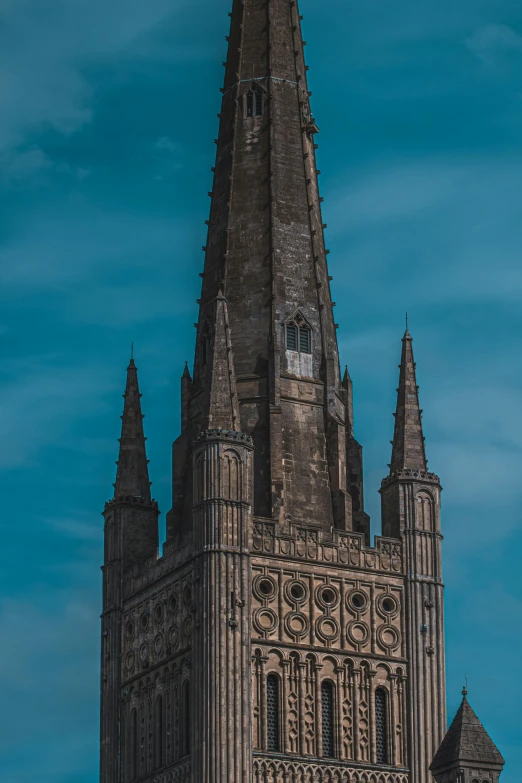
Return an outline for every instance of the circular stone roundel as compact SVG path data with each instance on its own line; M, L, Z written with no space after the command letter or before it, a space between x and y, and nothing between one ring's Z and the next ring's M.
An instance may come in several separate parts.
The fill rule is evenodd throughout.
M399 647L401 640L399 631L393 626L384 625L379 627L377 634L378 641L382 647L390 651L395 650Z
M270 608L256 609L253 620L256 630L262 635L273 632L277 626L278 620L276 613Z
M399 604L397 600L393 596L386 594L380 596L377 602L377 609L380 616L385 618L390 617L394 618L398 615L399 611Z
M135 660L135 654L133 651L129 651L126 656L125 662L126 664L126 668L130 671L134 670Z
M339 594L337 589L330 585L321 585L316 591L316 599L319 606L329 609L335 608L339 602Z
M370 635L369 629L365 622L355 621L350 623L347 629L347 637L354 645L363 645L368 642Z
M160 633L155 637L154 646L156 653L160 653L163 647L164 643L164 639L163 634Z
M331 617L322 617L317 620L316 625L316 634L324 641L334 641L339 635L339 627L337 621Z
M286 598L291 605L303 603L308 596L308 590L306 585L302 582L294 579L293 581L287 582L285 586Z
M179 641L179 635L178 626L174 624L170 629L168 638L171 646L175 649L177 648Z
M144 664L148 661L149 655L149 651L148 644L144 643L145 644L142 644L140 648L139 653L140 663Z
M309 627L309 621L305 614L298 612L288 613L285 619L285 627L288 634L298 639L302 639L308 633Z
M260 575L254 581L253 589L254 591L254 595L260 600L271 600L275 597L277 589L276 583L271 577Z
M369 601L367 594L357 589L353 589L346 597L347 608L358 613L364 613L368 609Z
M190 636L192 632L192 625L193 627L192 617L188 617L184 620L183 627L183 632L186 637L190 637Z

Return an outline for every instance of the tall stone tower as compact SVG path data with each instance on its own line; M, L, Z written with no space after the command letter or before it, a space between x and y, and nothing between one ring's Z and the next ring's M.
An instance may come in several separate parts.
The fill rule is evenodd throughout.
M173 504L167 516L167 542L158 556L157 505L151 498L136 367L129 366L114 498L106 504L104 587L102 630L101 783L430 783L429 766L445 734L445 676L439 479L427 468L410 333L404 336L390 474L382 483L383 535L370 544L369 519L364 510L362 450L355 438L352 381L348 373L341 377L315 156L318 129L311 111L298 4L293 0L234 0L222 101L193 374L186 367L182 377L181 433L173 447Z

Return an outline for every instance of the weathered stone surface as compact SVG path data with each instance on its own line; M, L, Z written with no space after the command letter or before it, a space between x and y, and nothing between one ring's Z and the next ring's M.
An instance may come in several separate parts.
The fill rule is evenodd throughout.
M437 783L467 783L480 778L480 783L485 779L492 780L496 783L505 763L503 758L470 705L466 695L468 691L464 690L462 703L431 765L431 769Z
M347 371L341 380L315 160L316 125L311 113L298 5L294 0L234 0L198 324L193 378L187 366L181 380L181 432L173 447L173 506L167 517L167 543L158 557L157 505L151 498L136 367L129 366L115 496L106 506L102 640L101 783L431 783L429 765L445 734L445 660L439 478L427 470L411 337L404 336L391 470L382 483L383 535L370 547L369 519L364 510L362 448L355 438L352 379ZM438 783L458 783L445 770Z

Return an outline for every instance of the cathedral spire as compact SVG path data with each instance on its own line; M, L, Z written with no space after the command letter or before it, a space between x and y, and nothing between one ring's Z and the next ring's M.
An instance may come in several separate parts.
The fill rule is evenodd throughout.
M151 502L150 485L146 452L146 441L143 428L143 416L141 410L141 395L139 389L137 368L132 357L127 370L127 377L126 390L123 396L125 401L122 419L122 425L117 474L115 485L115 497L129 496L140 498L146 501Z
M341 383L336 332L328 271L315 154L318 129L311 112L298 3L293 0L234 0L232 13L214 174L198 324L191 417L191 439L213 421L235 419L235 426L254 439L254 503L256 514L286 523L319 521L327 528L352 529L351 508L346 489L346 448L345 395ZM229 355L233 356L237 389L237 403L231 387L217 401L207 387L209 379L206 362L214 301L226 296ZM226 412L220 408L225 398L235 406ZM223 369L228 366L223 355L218 359ZM220 384L227 386L226 376L220 375ZM224 318L218 306L217 321Z
M420 408L416 372L411 334L407 328L403 338L402 356L401 360L394 437L392 444L392 456L389 473L393 474L406 470L427 472L427 464L422 424L422 412Z

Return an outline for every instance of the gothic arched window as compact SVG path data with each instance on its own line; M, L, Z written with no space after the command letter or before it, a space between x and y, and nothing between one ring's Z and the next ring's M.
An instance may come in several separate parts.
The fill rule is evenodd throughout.
M225 498L229 500L236 501L240 499L241 469L239 459L236 453L229 451L223 455L222 471L223 473L223 493Z
M156 697L155 731L155 766L157 770L163 766L163 755L164 757L163 747L163 698L161 694Z
M285 328L286 334L286 346L287 350L308 354L312 353L312 335L311 330L302 315L298 313L292 320L288 321Z
M430 494L426 492L420 492L417 497L417 523L418 529L428 532L435 532L434 523L433 500Z
M182 757L190 755L191 749L191 728L190 724L191 720L190 695L190 689L189 680L184 681L182 691L182 713L183 719L182 732L181 753Z
M388 764L388 737L387 714L387 694L384 688L378 688L375 693L375 715L377 764Z
M134 708L131 713L130 718L130 738L129 736L130 744L130 780L133 781L138 777L138 729L137 710Z
M245 100L246 104L245 111L247 119L263 115L262 114L263 108L263 96L262 92L258 86L255 84L247 91Z
M266 691L267 713L267 751L280 752L279 701L279 680L276 674L269 674L267 678Z
M325 757L335 757L334 726L334 687L331 681L324 681L321 686L322 708L322 755Z

